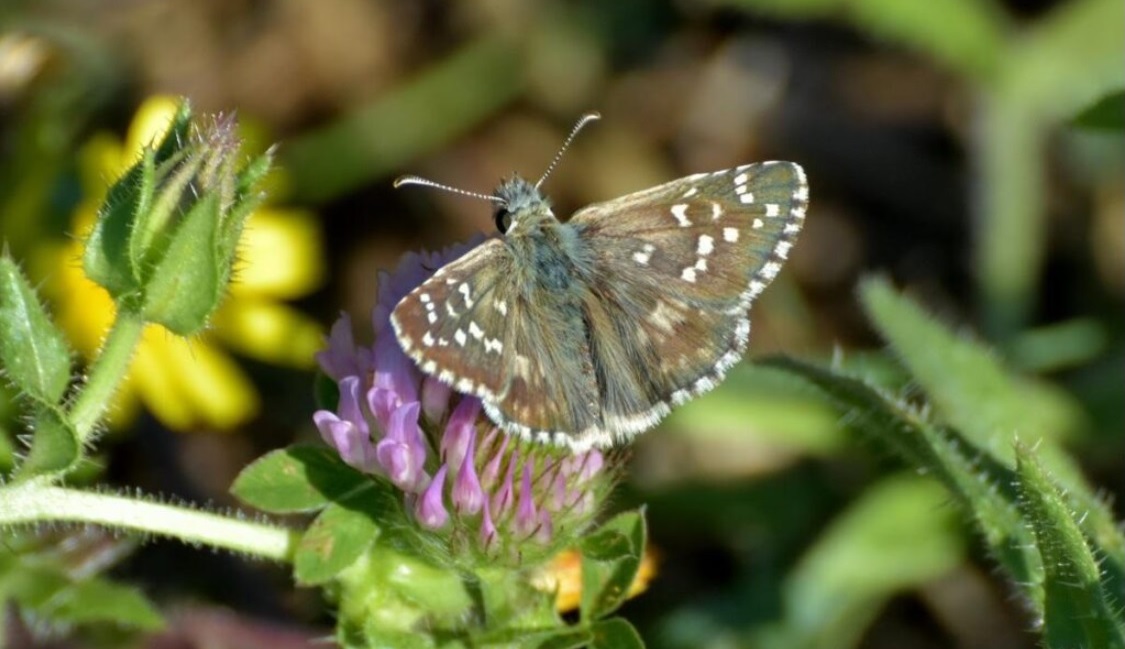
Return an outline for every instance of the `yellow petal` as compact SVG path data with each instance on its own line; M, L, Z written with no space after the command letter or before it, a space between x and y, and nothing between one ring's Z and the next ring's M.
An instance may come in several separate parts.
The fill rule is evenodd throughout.
M235 295L255 295L289 299L305 295L319 286L323 280L324 267L321 255L321 235L318 225L310 213L304 211L261 208L250 216L239 244L239 262L231 289Z
M565 550L554 557L545 570L533 577L533 586L542 591L554 591L556 595L556 608L559 612L564 613L577 609L581 603L582 588L581 571L581 554L574 550ZM645 591L656 573L657 553L651 546L646 548L637 572L627 594L630 599Z
M139 392L148 408L169 427L184 431L199 425L220 430L231 429L255 415L259 407L258 397L252 385L234 361L205 341L186 341L155 325L146 328L141 347L133 366Z
M94 135L80 148L78 156L79 175L85 200L94 204L96 210L110 185L118 179L123 172L122 163L124 150L119 138L111 134L103 132Z
M144 149L156 145L168 130L179 106L181 100L175 97L166 95L156 95L148 98L138 107L127 133L123 156L120 162L118 177L138 160Z
M258 360L304 368L313 367L315 353L323 348L324 332L320 324L296 310L283 304L244 297L227 301L213 317L211 334L219 338L233 350Z

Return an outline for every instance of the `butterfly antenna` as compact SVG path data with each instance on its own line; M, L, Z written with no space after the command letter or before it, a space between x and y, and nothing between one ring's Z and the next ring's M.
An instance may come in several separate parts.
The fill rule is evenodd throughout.
M393 184L394 189L406 185L419 185L438 189L470 197L482 199L492 202L502 203L504 200L498 197L465 190L442 184L420 177L407 175L397 178Z
M590 122L595 121L601 118L600 114L596 112L588 112L579 119L545 171L535 185L537 190L553 171L559 162L571 143L580 131Z

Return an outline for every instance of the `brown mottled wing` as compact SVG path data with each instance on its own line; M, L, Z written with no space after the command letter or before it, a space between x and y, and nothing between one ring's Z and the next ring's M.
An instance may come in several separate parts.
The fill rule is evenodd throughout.
M602 435L597 444L612 444L651 427L674 406L714 387L743 353L749 333L748 307L780 270L800 230L807 207L808 190L803 171L794 163L777 162L748 165L708 174L699 174L581 210L570 221L593 251L594 280L583 300L590 319L592 352L601 400Z
M501 240L492 238L441 268L429 279L413 290L400 301L391 314L391 322L401 347L423 372L434 376L463 393L476 395L483 400L492 399L505 388L507 377L503 345L510 324L502 309L497 308L495 294L509 290L513 259Z
M502 240L492 239L438 270L435 275L401 300L390 317L400 344L422 371L454 387L457 391L479 397L488 415L508 432L542 441L565 442L568 433L588 429L597 422L597 395L581 312L554 293L520 284L521 271Z

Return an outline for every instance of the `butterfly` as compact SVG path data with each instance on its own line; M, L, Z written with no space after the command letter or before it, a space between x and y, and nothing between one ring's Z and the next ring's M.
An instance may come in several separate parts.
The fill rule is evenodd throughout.
M400 346L423 372L481 400L486 415L505 431L536 442L569 446L574 452L617 445L656 425L672 408L714 388L742 356L750 334L749 306L778 274L801 230L810 195L804 170L793 162L764 162L693 175L581 209L565 222L558 221L540 187L579 130L599 115L590 112L579 121L539 181L533 184L517 175L502 182L491 196L459 190L413 176L397 179L396 185L421 184L487 199L495 203L494 219L502 237L491 238L438 270L397 304L390 318Z

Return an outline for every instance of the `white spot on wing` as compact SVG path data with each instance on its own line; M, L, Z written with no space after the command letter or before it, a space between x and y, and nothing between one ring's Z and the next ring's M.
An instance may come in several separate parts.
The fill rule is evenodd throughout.
M633 258L638 264L643 266L648 264L651 258L651 255L655 248L654 244L647 243L642 246L642 250L634 253Z
M707 256L714 250L714 238L708 235L704 234L699 236L697 246L697 254L701 256Z
M712 220L718 220L723 213L723 208L716 200L711 203L712 216L711 214Z
M463 295L466 306L471 307L473 306L473 301L471 297L471 288L468 283L462 282L458 287L457 291Z
M756 230L760 229L764 226L764 222L761 219L755 218L752 224L752 228Z
M685 203L676 204L671 207L671 212L673 216L677 221L681 227L687 227L691 225L691 223L686 216L686 212L689 206L689 205Z
M682 198L689 198L697 193L698 193L698 189L693 186L688 189L682 196Z
M479 327L475 321L471 321L469 327L469 331L470 335L472 335L474 339L479 340L483 337L484 331Z
M502 315L507 316L507 306L505 300L495 299L493 305Z
M681 278L686 281L693 284L696 280L696 273L694 267L688 267L684 268L681 274Z
M422 340L423 344L427 347L432 347L436 342L430 331L428 331L423 335Z
M454 338L458 345L463 347L466 343L467 337L465 333L462 329L458 328L454 334Z
M727 227L723 229L723 237L724 241L731 243L737 242L739 238L739 232L737 228L731 227Z
M779 257L783 259L788 259L788 254L793 244L787 241L783 241L778 243L776 250Z
M780 215L780 207L778 204L770 203L765 205L766 211L766 217L776 217Z
M752 192L747 192L740 195L739 198L740 202L744 204L752 204L754 201L754 196Z
M746 182L747 182L749 178L747 173L741 173L734 178L734 184L738 186L744 186Z

